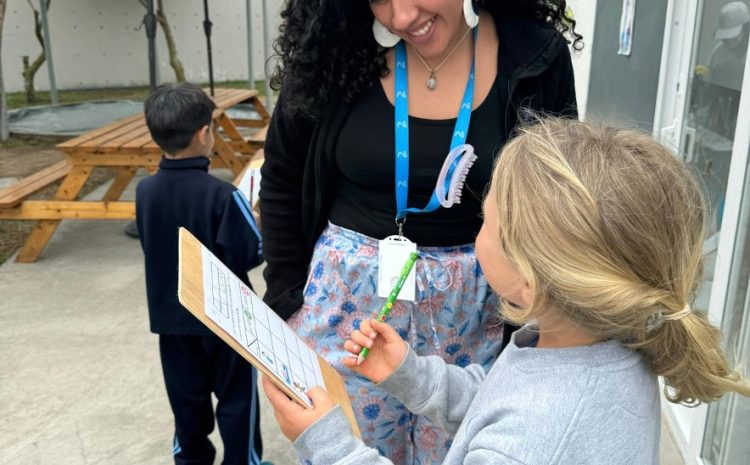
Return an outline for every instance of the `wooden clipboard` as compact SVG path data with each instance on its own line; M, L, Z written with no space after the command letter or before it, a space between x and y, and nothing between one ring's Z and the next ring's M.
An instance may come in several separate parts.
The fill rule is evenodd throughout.
M248 350L215 322L205 313L204 304L202 243L185 228L179 228L179 237L178 298L181 304L212 331L250 363L270 379L292 399L301 405L306 407L305 401L294 391L288 387L278 375L269 369ZM352 407L341 376L328 362L316 354L325 384L324 388L336 404L340 405L349 420L354 434L359 438L361 434L355 418Z

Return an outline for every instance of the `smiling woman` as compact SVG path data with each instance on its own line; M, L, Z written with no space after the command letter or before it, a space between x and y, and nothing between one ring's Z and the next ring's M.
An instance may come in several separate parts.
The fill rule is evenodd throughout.
M364 89L371 87L372 81L389 72L385 62L386 48L379 46L370 33L374 18L373 11L389 7L393 3L389 0L364 0L342 2L321 0L288 0L282 14L281 34L275 45L275 49L280 58L273 79L273 86L278 91L283 85L290 95L285 106L305 116L320 117L330 97L337 93L343 93L344 99L350 100ZM583 45L582 37L574 32L575 21L565 16L565 0L501 0L485 1L479 0L478 5L481 10L489 12L495 18L516 19L548 24L562 33L569 35L575 49L580 49ZM421 2L413 1L405 3L437 4L441 0L426 0ZM460 7L464 2L460 0L443 1Z
M481 203L497 153L515 130L521 108L576 117L572 68L565 33L576 48L583 44L565 15L565 0L499 0L474 2L470 0L287 0L276 50L280 58L272 83L281 93L267 135L260 193L266 262L267 302L344 375L342 340L379 309L390 290L378 283L378 267L404 260L390 255L395 242L419 252L414 282L404 287L401 296L414 296L396 302L388 320L418 354L434 354L460 366L476 362L488 367L500 352L510 332L497 318L498 301L477 264L473 243L481 225ZM398 400L359 377L345 376L365 441L398 464L441 463L452 438L422 417L409 414ZM440 170L450 152L477 155L474 162L459 161L466 172L453 175L450 168ZM450 185L457 203L442 209L438 196ZM446 179L435 189L441 170Z

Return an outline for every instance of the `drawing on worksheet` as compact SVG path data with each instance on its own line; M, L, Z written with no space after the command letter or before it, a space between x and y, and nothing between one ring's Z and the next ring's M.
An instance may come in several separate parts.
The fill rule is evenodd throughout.
M202 247L203 271L204 307L206 315L246 349L272 373L310 405L306 391L315 386L320 386L325 389L325 384L317 355L288 325L206 248Z

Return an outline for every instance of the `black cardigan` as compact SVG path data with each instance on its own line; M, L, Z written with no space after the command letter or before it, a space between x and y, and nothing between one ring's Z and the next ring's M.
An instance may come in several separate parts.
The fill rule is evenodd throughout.
M351 106L343 101L331 106L317 122L301 118L291 118L283 112L285 95L282 89L269 126L265 147L265 160L261 170L261 220L264 242L263 252L267 267L264 272L267 288L264 300L283 318L288 318L303 305L303 291L314 246L320 234L327 223L336 172L333 157L338 136ZM504 108L499 108L504 114L505 127L497 129L503 132L506 140L510 137L518 121L518 111L522 108L559 115L577 116L572 64L566 41L551 25L524 20L495 18L499 39L499 59L509 61L514 72L508 79L509 100Z

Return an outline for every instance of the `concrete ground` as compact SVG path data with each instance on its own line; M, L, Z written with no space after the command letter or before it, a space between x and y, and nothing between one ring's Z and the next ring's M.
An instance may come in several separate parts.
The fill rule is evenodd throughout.
M17 264L11 259L0 267L0 407L0 465L171 464L172 420L159 366L157 337L148 331L143 272L142 255L138 241L122 234L127 221L64 221L36 264ZM279 432L265 398L261 395L265 459L280 465L295 463L288 441ZM682 465L670 434L665 430L662 435L662 464ZM250 275L254 286L262 292L262 278L257 270ZM91 194L93 198L100 198L106 185ZM221 442L215 432L213 438L221 456ZM132 198L134 182L123 198Z

